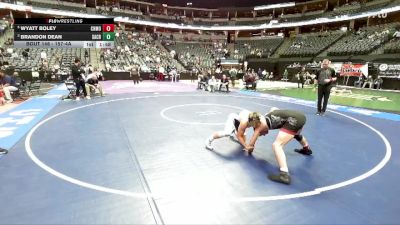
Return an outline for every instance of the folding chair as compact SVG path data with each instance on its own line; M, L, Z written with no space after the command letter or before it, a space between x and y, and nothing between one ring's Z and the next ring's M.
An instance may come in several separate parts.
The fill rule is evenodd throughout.
M37 80L32 82L31 82L28 87L28 95L32 95L32 94L35 90L39 96L40 93L40 89L41 83L43 81L39 80Z
M62 98L64 99L72 99L76 97L76 89L77 89L75 85L75 82L72 80L65 80L65 84L67 89L69 92L67 96L65 97Z

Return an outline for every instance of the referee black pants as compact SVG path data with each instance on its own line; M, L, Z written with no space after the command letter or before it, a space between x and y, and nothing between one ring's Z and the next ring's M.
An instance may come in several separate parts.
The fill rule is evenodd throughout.
M325 112L326 110L329 98L330 97L331 85L318 85L318 100L317 104L318 112ZM322 98L323 100L323 105L322 102Z
M76 97L79 97L80 95L80 89L82 88L85 98L87 95L87 94L85 86L85 81L82 79L74 79L74 80L76 87Z

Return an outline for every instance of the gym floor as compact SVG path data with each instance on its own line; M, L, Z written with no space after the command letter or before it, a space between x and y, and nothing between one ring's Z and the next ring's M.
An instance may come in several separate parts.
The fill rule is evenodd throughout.
M357 114L330 111L323 117L314 115L316 108L233 92L228 94L196 91L192 88L177 92L129 92L110 93L106 97L87 100L61 102L0 160L0 224L7 224L341 224L395 224L400 222L400 206L397 200L400 193L400 182L396 182L400 165L400 154L399 123ZM273 131L258 140L254 153L249 155L243 151L239 144L228 138L215 140L215 151L205 150L205 141L214 131L221 130L228 114L243 109L265 113L273 107L303 111L308 120L302 132L308 139L313 152L313 156L304 156L296 153L292 150L300 145L295 141L290 142L285 149L292 180L291 186L268 181L267 175L279 171L271 147L278 131Z

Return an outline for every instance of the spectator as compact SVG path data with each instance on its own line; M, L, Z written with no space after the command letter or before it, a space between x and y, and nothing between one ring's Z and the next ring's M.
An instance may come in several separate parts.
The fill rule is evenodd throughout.
M163 81L164 80L164 76L165 70L163 66L159 66L159 68L158 73L159 71L158 75L158 79L159 81Z
M100 55L100 59L102 63L103 62L105 57L104 53L105 55L104 51L101 51Z
M305 67L302 67L301 71L298 73L298 88L300 88L300 83L303 89L304 88L305 76L306 76Z
M169 74L170 74L171 80L171 82L177 82L178 80L178 76L179 76L177 72L176 68L172 68L172 69Z
M364 81L366 78L364 74L360 75L362 76L359 76L358 80L354 82L354 86L360 88L361 88L364 82Z
M362 87L363 88L365 88L368 83L370 89L374 88L373 87L373 80L372 76L368 76L368 77L364 83Z
M236 86L235 85L235 82L237 78L237 75L238 71L234 68L232 67L230 71L229 70L229 74L231 79L232 87Z
M245 86L246 90L250 89L252 90L256 90L256 74L255 74L248 72L247 72L245 76L244 75L243 79Z
M208 80L208 84L210 89L210 92L214 92L215 91L215 87L217 84L217 79L216 81L215 76L212 76L211 79Z
M208 84L209 84L208 82L210 78L210 76L207 72L207 74L202 76L201 82L202 86L206 92L208 89Z
M393 35L393 37L398 38L400 38L400 31L396 31Z
M43 50L40 55L42 56L40 56L41 58L42 63L43 61L47 60L47 53Z
M0 105L4 105L6 102L5 97L4 99L3 89L0 85Z
M272 71L269 76L269 79L272 80L273 80L274 76Z
M197 68L194 67L191 71L190 69L190 72L191 82L194 82L194 77L197 77L198 76L198 72Z
M374 84L376 88L377 89L381 89L382 88L383 80L379 75L377 79L375 79Z
M259 68L257 72L258 77L261 78L263 77L262 72L263 72L261 68Z
M16 82L14 77L7 75L2 71L0 71L0 84L3 90L3 91L8 104L9 103L13 102L13 100L10 92L15 91L19 90L18 89L16 86Z
M89 53L87 49L86 48L84 54L85 60L85 64L88 64L89 60Z
M262 80L266 80L268 77L268 73L265 68L262 72L261 76L262 78Z
M28 49L24 49L23 53L22 51L22 55L26 61L27 60L28 60L29 55L28 51L30 51Z
M203 77L205 77L201 74L199 74L198 77L198 84L197 88L198 90L202 89L203 85L204 87L203 81Z
M229 80L225 74L224 74L221 79L221 82L219 87L219 91L221 91L222 86L226 86L225 87L228 93L229 91Z
M139 68L138 68L134 66L131 70L131 76L134 83L135 84L139 84L140 77L139 72Z
M286 68L283 74L283 79L281 80L288 81L288 72Z
M305 74L305 83L304 84L306 85L310 85L314 75L310 75L309 71L308 73L307 71Z

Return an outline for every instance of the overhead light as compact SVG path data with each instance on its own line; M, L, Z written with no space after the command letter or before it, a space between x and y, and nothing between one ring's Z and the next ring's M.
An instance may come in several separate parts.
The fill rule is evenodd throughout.
M187 6L192 6L192 2L187 2Z
M254 9L255 10L264 10L269 9L282 8L295 6L295 2L288 2L290 3L275 4L259 6L255 6Z

